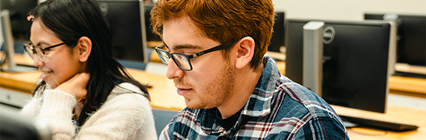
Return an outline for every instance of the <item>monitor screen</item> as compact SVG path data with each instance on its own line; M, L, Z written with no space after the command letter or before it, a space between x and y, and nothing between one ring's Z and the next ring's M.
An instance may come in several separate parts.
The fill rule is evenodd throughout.
M105 19L109 25L112 35L112 45L113 57L120 61L121 60L131 61L138 62L147 62L146 45L146 33L145 26L144 9L143 2L138 0L97 0L100 8L105 17Z
M412 65L426 66L426 40L425 42L426 36L426 15L412 15L396 14L399 16L398 23L398 27L397 35L398 33L397 42L397 63L404 63ZM368 20L383 20L384 14L364 13L364 18Z
M29 40L31 23L27 19L27 17L29 13L37 4L38 0L1 0L1 10L8 9L10 12L10 20L12 28L12 34L15 41L19 41L26 42Z
M51 140L52 138L51 130L50 129L47 122L30 116L26 116L19 113L15 110L7 108L1 105L0 108L0 139L3 140Z
M156 34L152 31L152 28L150 20L150 12L152 9L154 5L152 4L145 4L144 6L145 14L145 18L146 32L147 36L146 37L148 42L151 41L159 41L161 42L162 40L160 36ZM157 47L155 46L148 46L151 47Z
M285 35L284 26L285 16L285 12L281 11L276 11L275 14L275 23L274 23L272 36L270 42L270 44L268 48L268 51L279 52L281 52L281 48L284 47L284 33Z
M386 96L388 92L388 67L390 27L390 23L385 21L369 22L354 22L332 21L325 21L323 33L328 34L327 36L323 36L323 65L322 96L327 102L331 104L366 110L377 112L385 112L386 100ZM303 26L311 20L297 20L291 19L286 21L286 76L298 83L303 83Z

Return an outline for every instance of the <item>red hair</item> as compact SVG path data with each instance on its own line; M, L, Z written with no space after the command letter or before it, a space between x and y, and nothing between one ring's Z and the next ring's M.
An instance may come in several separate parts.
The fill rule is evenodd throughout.
M273 5L271 0L158 0L153 8L151 12L151 23L153 27L153 31L157 34L161 36L163 32L163 24L168 20L186 15L188 15L195 25L200 29L202 33L212 40L224 43L232 40L237 41L244 37L249 36L255 40L255 53L249 65L255 70L263 61L263 57L269 45L273 29L274 19L275 14ZM224 56L226 58L230 48L225 51Z

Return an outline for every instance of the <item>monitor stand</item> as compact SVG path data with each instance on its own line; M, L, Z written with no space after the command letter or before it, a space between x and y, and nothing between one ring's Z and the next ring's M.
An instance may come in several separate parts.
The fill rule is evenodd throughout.
M2 10L1 13L1 18L2 34L4 38L4 42L5 52L6 53L5 56L4 62L0 63L2 64L6 62L7 66L3 66L1 67L1 71L12 72L26 72L37 71L37 68L35 67L18 66L15 61L14 40L12 34L12 30L10 20L10 14L9 10Z
M398 21L399 15L395 14L385 14L383 17L384 20L389 21L389 22L391 25L390 37L389 46L389 51L388 68L388 74L391 75L395 73L395 68L397 57L397 33Z
M324 22L316 21L310 21L303 26L303 81L303 85L321 97L322 97L322 71L323 61L322 63L323 57L323 45L322 38Z

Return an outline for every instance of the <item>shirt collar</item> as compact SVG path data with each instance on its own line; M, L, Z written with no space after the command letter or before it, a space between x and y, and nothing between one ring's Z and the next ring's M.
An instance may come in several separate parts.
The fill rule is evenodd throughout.
M271 109L271 101L276 89L277 79L278 81L281 75L280 73L273 58L267 55L265 55L263 61L264 67L264 71L263 69L262 74L257 83L254 91L250 97L243 110L242 109L242 114L245 115L253 117L257 117L264 116L270 113Z
M248 101L241 111L241 115L244 115L252 117L257 117L264 116L269 114L271 110L271 101L275 91L276 87L276 81L280 79L281 74L279 72L275 62L273 58L267 55L265 55L263 59L264 68L262 74L257 83L255 89L250 97ZM199 122L203 130L207 133L214 133L218 131L221 131L216 119L214 109L202 109L194 111L199 113L196 118L196 122ZM241 121L241 118L238 120Z

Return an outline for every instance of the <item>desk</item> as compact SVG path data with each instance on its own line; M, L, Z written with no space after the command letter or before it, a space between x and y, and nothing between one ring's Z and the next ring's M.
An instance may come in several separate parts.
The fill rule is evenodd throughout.
M378 113L349 108L338 106L332 105L333 108L338 114L343 115L352 116L371 119L379 119L385 121L401 123L417 125L419 127L416 131L398 132L380 130L368 128L348 128L348 133L351 140L401 140L399 139L408 140L424 140L426 137L426 111L422 110L418 110L409 108L387 105L387 113Z
M368 140L372 139L376 140L385 139L397 139L420 140L426 138L426 111L387 105L387 112L383 114L359 110L337 106L332 106L338 114L357 117L362 117L376 119L381 119L387 121L419 125L418 131L400 132L386 132L378 130L363 128L352 128L348 129L349 137L353 140ZM167 79L164 75L159 75L147 73L141 70L132 69L128 69L128 72L137 80L143 84L149 84L153 86L153 88L148 89L151 97L151 102L152 108L175 110L180 110L185 107L184 98L176 94L176 89L172 81ZM3 86L20 90L25 91L29 94L35 88L37 80L41 73L39 72L17 73L0 72L0 86ZM24 57L20 59L28 59Z

